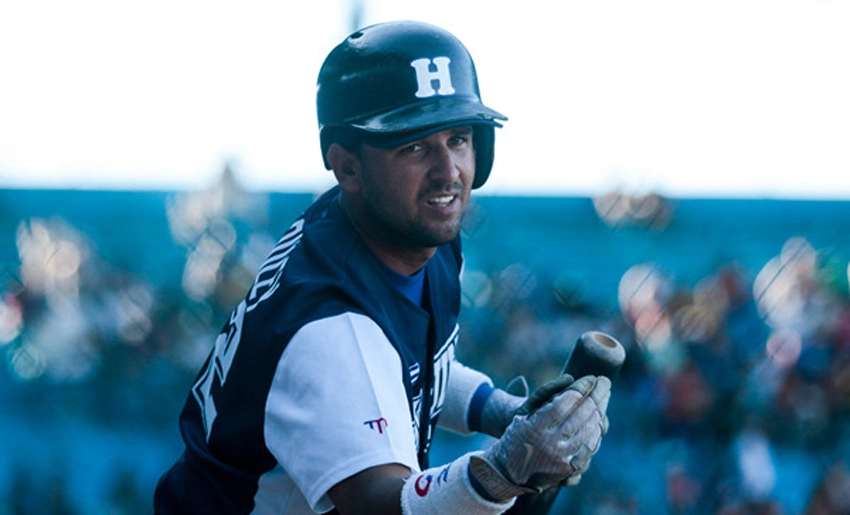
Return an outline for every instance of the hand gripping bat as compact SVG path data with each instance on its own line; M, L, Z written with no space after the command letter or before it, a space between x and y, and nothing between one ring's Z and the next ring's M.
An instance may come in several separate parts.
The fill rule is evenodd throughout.
M613 381L618 374L625 360L626 355L625 350L621 343L608 334L598 331L589 331L582 334L578 340L562 370L562 374L569 374L576 379L586 375L604 376ZM556 500L561 487L554 487L539 493L532 493L519 496L514 505L506 514L543 515L547 514Z

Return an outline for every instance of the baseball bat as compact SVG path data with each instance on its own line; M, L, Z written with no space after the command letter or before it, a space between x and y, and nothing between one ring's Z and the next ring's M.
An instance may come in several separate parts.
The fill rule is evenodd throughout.
M625 360L625 350L621 343L608 334L598 331L589 331L582 334L578 339L575 346L563 368L562 374L569 374L576 379L586 375L604 376L613 381L618 374ZM514 505L506 514L527 515L541 515L548 514L556 500L561 487L556 486L548 489L538 494L527 494L519 496Z

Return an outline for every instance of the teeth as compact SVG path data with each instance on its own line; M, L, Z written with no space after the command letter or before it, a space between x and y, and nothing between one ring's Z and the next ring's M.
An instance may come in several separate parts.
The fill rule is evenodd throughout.
M445 196L432 198L429 202L433 204L446 205L451 202L454 198L454 196L450 195L449 196Z

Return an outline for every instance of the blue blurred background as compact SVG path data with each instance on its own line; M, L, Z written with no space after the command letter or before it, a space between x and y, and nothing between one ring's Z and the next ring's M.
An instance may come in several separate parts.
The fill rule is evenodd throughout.
M850 308L848 286L850 201L670 198L612 192L596 197L476 196L464 225L466 268L459 359L489 372L500 386L522 374L533 387L555 376L583 330L604 330L627 346L628 360L614 387L608 437L579 486L562 492L553 513L606 514L834 514L850 512ZM265 193L245 191L229 167L214 185L192 191L138 191L3 189L0 198L0 514L150 514L153 485L182 449L176 421L188 388L231 308L242 298L260 262L290 221L313 200L313 193ZM487 437L463 437L441 432L432 459L438 463L488 443Z

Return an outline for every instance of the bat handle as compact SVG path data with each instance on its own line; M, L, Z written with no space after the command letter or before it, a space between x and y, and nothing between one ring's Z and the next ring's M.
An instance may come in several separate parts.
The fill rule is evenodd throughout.
M622 345L614 338L602 332L596 331L591 331L581 334L562 372L570 374L575 379L587 375L605 376L613 381L625 360L625 351ZM506 514L541 515L547 514L556 501L560 488L549 488L541 493L530 493L519 496L514 505Z
M562 372L572 375L575 379L587 375L605 376L613 381L625 361L626 354L623 345L613 337L600 331L589 331L584 333L579 337L573 350Z

